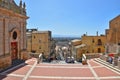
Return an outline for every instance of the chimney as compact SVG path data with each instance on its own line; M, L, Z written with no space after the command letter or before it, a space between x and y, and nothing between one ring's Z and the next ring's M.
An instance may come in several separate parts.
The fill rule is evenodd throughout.
M98 35L98 30L96 33L97 37Z

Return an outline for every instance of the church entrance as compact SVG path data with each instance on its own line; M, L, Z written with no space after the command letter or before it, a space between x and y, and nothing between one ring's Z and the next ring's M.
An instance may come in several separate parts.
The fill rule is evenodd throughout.
M12 60L18 59L18 43L16 42L11 42L11 56Z

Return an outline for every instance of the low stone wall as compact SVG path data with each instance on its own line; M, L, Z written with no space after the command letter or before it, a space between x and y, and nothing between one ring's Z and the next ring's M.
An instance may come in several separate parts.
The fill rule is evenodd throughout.
M21 58L22 60L26 60L30 58L29 52L25 51L21 51Z
M98 58L100 57L100 53L87 53L89 54L85 54L87 58L87 59Z
M5 56L0 56L0 71L5 69L11 66L12 61L11 60L11 56L9 55Z
M100 58L101 59L105 61L107 61L108 57L109 56L101 55Z
M29 53L30 57L38 58L40 53Z

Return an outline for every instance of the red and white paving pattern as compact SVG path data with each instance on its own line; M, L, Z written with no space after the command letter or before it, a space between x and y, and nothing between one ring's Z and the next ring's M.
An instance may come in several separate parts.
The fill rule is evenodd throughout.
M7 70L1 73L0 74L0 80L120 80L120 73L117 72L93 60L88 60L88 65L76 64L55 64L43 63L37 64L37 59L33 58L26 61L26 62L21 64L17 66Z

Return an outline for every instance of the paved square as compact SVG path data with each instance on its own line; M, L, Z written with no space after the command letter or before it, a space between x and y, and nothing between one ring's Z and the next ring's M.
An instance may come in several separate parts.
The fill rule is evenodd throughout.
M1 73L0 74L0 80L120 80L120 73L117 72L93 60L94 59L88 60L88 65L83 65L79 63L80 64L57 64L47 63L43 63L37 64L37 59L33 58L26 61L26 62L12 68L5 71Z

